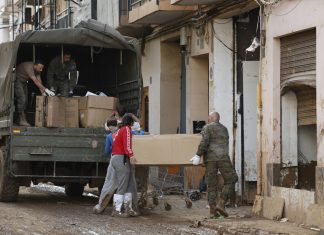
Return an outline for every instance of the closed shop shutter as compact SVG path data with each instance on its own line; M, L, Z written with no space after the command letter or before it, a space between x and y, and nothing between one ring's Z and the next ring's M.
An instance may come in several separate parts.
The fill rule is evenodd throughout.
M299 73L303 73L316 70L316 29L312 29L302 32L280 38L281 48L280 63L281 83L293 76Z
M298 126L316 124L316 90L317 89L306 86L301 86L293 89L295 92L297 96L297 102L298 100L297 107L297 116Z

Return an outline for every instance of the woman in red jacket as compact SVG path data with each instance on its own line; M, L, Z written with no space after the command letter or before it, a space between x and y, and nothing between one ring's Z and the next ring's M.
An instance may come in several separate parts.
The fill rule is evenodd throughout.
M112 148L112 157L110 163L114 169L116 173L115 179L118 183L117 189L113 199L114 207L112 215L122 217L133 216L138 215L134 209L137 208L137 192L135 176L134 167L136 160L133 153L132 148L132 132L131 127L134 121L131 114L126 114L122 119L122 127L118 130L113 143ZM122 211L122 205L124 205L124 211Z

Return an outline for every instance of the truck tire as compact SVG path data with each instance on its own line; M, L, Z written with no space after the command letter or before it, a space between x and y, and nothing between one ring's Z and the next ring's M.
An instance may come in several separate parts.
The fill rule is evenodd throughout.
M19 184L18 179L16 179L12 177L10 177L9 173L6 168L6 152L2 150L0 150L0 201L3 202L12 202L17 201L17 199L19 191Z
M65 194L69 197L81 197L83 193L84 189L84 185L79 183L70 183L65 185Z

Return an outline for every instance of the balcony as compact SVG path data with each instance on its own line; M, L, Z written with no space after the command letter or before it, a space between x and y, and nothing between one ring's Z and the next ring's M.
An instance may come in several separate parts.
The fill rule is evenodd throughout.
M129 13L129 23L143 24L152 25L159 25L182 17L192 12L197 7L193 6L181 6L171 5L170 0L130 0L129 3L130 10Z
M178 5L199 5L197 4L201 5L216 4L223 3L227 1L228 0L171 0L171 4Z
M175 6L193 6L199 4L199 5L203 5L217 9L217 17L222 18L229 18L238 15L256 8L259 7L259 6L255 0L171 0L171 4Z

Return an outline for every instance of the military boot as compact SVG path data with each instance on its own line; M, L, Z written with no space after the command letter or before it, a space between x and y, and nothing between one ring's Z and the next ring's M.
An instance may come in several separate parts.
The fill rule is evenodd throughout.
M23 112L18 114L18 119L17 124L20 126L25 126L29 127L30 125L27 121L25 115L25 113Z
M96 214L100 214L104 212L104 211L108 205L112 197L112 194L108 194L102 199L101 203L99 203L93 208L93 212Z
M216 207L213 203L213 205L209 205L210 211L210 218L214 218L216 215L217 210L216 212Z
M208 218L213 219L217 219L221 217L221 215L216 209L216 205L215 205L210 206L209 204L210 212L210 217Z
M221 198L219 198L217 202L216 209L216 211L225 217L228 217L229 216L225 209L225 200Z

